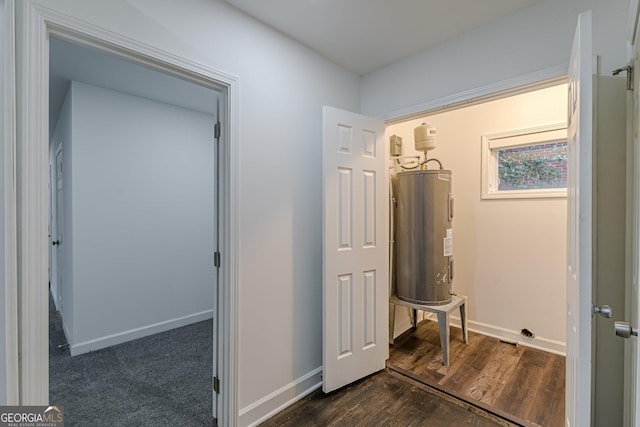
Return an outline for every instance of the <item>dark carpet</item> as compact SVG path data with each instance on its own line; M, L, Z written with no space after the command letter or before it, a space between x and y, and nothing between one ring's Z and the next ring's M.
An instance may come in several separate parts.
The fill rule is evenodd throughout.
M212 321L205 321L97 351L71 357L66 347L57 347L66 342L59 313L54 311L52 299L50 305L49 355L50 369L50 404L63 406L66 426L215 426L212 414Z

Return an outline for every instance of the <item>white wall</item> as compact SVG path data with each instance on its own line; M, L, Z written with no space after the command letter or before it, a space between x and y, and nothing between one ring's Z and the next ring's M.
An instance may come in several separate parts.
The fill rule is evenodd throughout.
M470 329L504 338L520 340L519 331L525 327L536 332L536 338L530 341L522 339L522 344L539 346L554 351L564 351L565 329L566 198L481 200L481 136L485 134L522 129L564 121L566 117L566 84L406 122L387 127L387 136L396 135L402 137L405 156L417 154L413 147L413 129L423 122L435 125L437 130L437 148L429 153L429 157L441 160L445 168L453 171L453 190L456 208L453 223L455 270L453 290L468 297L467 310ZM396 323L402 324L407 317L404 312L397 317Z
M351 110L358 110L358 76L339 67L282 34L256 21L219 0L193 0L178 2L167 0L116 0L108 2L93 0L38 0L36 3L205 65L237 76L240 80L239 219L241 226L239 248L239 409L244 409L241 423L246 424L273 409L299 393L309 384L316 385L320 374L315 374L299 385L295 382L322 366L321 287L321 145L321 106L327 104ZM284 402L276 399L286 395Z
M364 76L361 80L361 110L364 114L387 117L394 111L527 74L553 67L568 65L570 51L578 13L587 10L593 10L593 53L602 56L602 74L609 75L611 70L626 65L626 29L628 0L544 0L528 8L450 40L435 47Z
M54 177L50 184L51 194L52 224L52 240L57 240L61 231L63 235L63 244L61 248L64 252L58 265L57 247L51 246L52 255L51 276L51 286L56 305L63 319L63 326L68 342L72 343L74 327L73 268L74 237L73 232L73 217L72 198L74 159L74 148L72 128L72 118L73 100L71 86L67 92L57 121L54 126L54 131L50 142L49 153L50 163L54 172ZM56 208L57 200L56 155L60 146L62 146L63 166L62 184L63 188L63 209L62 230L58 229L58 217ZM61 283L58 279L58 269L61 269Z
M215 270L212 265L215 238L214 217L214 166L213 117L207 114L73 81L67 99L71 98L71 136L73 143L64 147L64 170L65 226L62 248L64 252L63 313L72 355L212 317ZM65 104L59 122L65 127ZM54 133L54 144L66 136Z

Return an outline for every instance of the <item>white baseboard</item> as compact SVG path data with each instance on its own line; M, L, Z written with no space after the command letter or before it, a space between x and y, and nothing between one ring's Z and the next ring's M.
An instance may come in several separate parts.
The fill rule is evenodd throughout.
M322 366L299 378L264 397L239 411L239 426L255 426L266 420L304 397L322 386Z
M543 337L536 337L532 339L527 339L523 338L519 331L511 330L474 321L468 321L468 330L512 343L517 343L521 345L545 351L563 356L566 356L566 343L564 342L553 340ZM460 319L452 316L450 323L453 326L460 328Z
M566 356L566 343L542 337L536 337L533 339L526 339L522 337L519 331L511 330L504 328L475 321L468 320L468 330L474 332L509 342L545 351L563 356ZM395 331L398 331L393 335L397 336L407 330L411 327L410 321L408 320L396 326ZM450 326L461 328L460 318L455 316L450 316ZM432 313L426 313L425 319L437 321L436 315Z
M136 339L188 325L213 318L213 309L196 313L137 328L79 343L74 343L70 345L70 350L71 356L74 356L108 347Z

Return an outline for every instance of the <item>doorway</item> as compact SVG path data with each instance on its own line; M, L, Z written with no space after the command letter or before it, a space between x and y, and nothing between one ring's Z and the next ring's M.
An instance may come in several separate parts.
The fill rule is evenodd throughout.
M163 391L165 399L174 400L177 387L194 402L193 411L211 415L211 380L216 351L212 351L216 272L211 260L217 248L216 177L215 129L219 92L55 38L50 38L50 166L55 172L55 180L50 184L52 201L51 242L54 275L51 289L68 342L49 344L69 347L65 353L50 349L50 401L67 407L70 420L81 416L81 409L92 406L90 399L109 401L105 393L120 394L141 411L150 404L148 394L129 387L133 382ZM112 374L121 365L130 366L117 377L135 375L115 389L107 387L96 393L79 392L82 383L106 383L111 376L100 377L101 368L109 363ZM164 332L163 348L153 348L154 340L141 338ZM199 363L170 381L190 359ZM118 359L108 358L103 349L116 345ZM142 369L153 365L154 353L166 358L152 370ZM77 364L81 358L87 378L78 378ZM181 348L185 359L171 358L172 349ZM126 353L130 341L136 340L136 353ZM204 335L205 341L191 347L187 344ZM162 377L162 387L152 381ZM93 357L79 356L94 351ZM135 359L145 359L140 367ZM90 412L80 419L90 420Z
M564 415L564 380L566 229L566 160L558 134L563 128L566 142L566 83L449 111L436 113L387 127L387 140L401 138L405 159L395 161L407 168L416 168L415 156L422 154L413 149L413 130L424 122L435 126L437 147L428 153L429 158L437 158L452 175L455 215L453 221L453 256L455 263L454 292L468 297L467 312L471 333L469 345L463 344L458 330L451 334L450 366L443 366L437 325L428 316L412 333L409 312L396 307L395 336L399 337L391 348L388 365L444 391L506 415L511 412L515 419L545 424L545 417L552 413L556 415L556 423L562 423ZM511 394L518 388L532 395L545 394L551 401L536 407L516 408L500 393ZM538 166L545 158L552 164L544 170L536 169L537 175L525 179L520 176L524 163ZM452 315L452 324L459 327L460 319ZM512 170L506 174L503 169L509 160ZM538 374L530 375L537 365L541 369ZM547 375L542 383L536 375ZM438 164L430 163L428 168L437 168ZM529 384L520 384L518 377Z
M215 272L221 284L218 288L220 294L213 305L220 318L214 334L220 354L217 358L219 366L216 390L218 397L218 421L224 423L237 412L236 391L237 374L235 370L237 314L236 300L237 286L237 214L237 149L238 79L119 35L110 33L67 16L61 16L51 11L35 7L29 10L35 20L25 20L25 34L34 35L21 52L24 61L19 61L31 72L17 73L17 87L29 88L29 96L17 125L21 143L18 153L17 184L21 196L17 205L17 227L22 256L16 282L8 285L19 290L21 303L20 320L20 346L17 351L31 356L9 365L20 374L19 401L24 404L48 404L48 369L46 345L47 294L43 285L47 283L47 187L48 107L46 103L49 88L48 75L48 41L51 36L78 44L88 46L185 80L217 90L221 93L220 104L219 148L218 169L220 227L218 251L226 256L212 255L212 264L219 265Z

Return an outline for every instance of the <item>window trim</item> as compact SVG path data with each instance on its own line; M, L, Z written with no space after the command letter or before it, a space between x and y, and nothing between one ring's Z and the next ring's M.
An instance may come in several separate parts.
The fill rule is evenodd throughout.
M544 144L567 141L567 122L560 122L552 124L481 135L481 199L549 198L567 198L567 189L563 188L516 190L498 190L498 170L497 149L514 148L525 146Z

